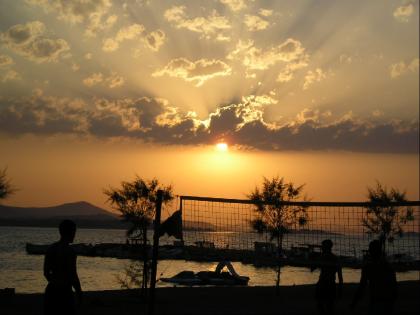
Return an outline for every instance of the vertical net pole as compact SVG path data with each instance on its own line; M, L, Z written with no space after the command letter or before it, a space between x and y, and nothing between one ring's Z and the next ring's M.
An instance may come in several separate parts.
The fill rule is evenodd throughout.
M150 292L150 296L148 312L149 315L154 315L155 293L156 280L157 266L158 253L159 239L159 233L161 214L161 210L163 194L163 190L158 190L157 194L156 211L154 225L153 249L152 256L151 277Z

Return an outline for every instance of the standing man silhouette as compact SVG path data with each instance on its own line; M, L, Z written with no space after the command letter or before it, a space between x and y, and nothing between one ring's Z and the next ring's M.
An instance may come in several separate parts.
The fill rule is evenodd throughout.
M352 303L350 307L354 309L358 301L362 296L365 288L368 284L369 288L370 297L369 304L369 315L388 315L393 314L394 305L397 295L397 287L396 274L393 268L387 261L382 250L382 245L379 240L375 240L369 243L369 256L362 269L360 282Z
M316 297L318 313L322 315L330 315L334 314L334 306L336 298L341 297L343 282L342 269L339 263L337 256L332 253L333 242L328 239L321 242L321 248L322 251L321 256L321 263L317 266L311 267L311 271L315 270L318 266L321 270L319 279L316 285ZM339 283L336 287L336 273L338 276Z
M75 315L75 305L74 294L72 288L74 288L79 302L81 301L82 291L76 268L76 255L74 251L69 245L74 239L76 231L76 224L70 220L64 220L59 224L60 240L49 247L45 256L44 265L44 275L48 282L45 292L44 301L44 315Z

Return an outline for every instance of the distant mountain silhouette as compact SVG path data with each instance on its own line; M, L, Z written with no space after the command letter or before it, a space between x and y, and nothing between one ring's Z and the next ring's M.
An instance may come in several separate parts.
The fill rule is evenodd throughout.
M84 201L79 201L81 202L67 203L60 205L48 207L19 207L0 205L0 218L40 218L47 218L69 216L97 216L99 217L104 216L104 218L108 217L111 219L117 218L117 215Z
M75 221L79 227L84 227L119 228L126 228L126 224L120 221L118 215L84 201L79 202L69 203L48 207L19 207L0 205L0 225L13 226L37 226L56 227L62 219L71 219Z

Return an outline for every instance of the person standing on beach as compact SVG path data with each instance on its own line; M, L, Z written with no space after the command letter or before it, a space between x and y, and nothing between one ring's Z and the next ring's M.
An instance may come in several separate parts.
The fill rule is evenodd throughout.
M322 241L321 246L322 253L321 254L321 261L319 265L311 267L311 272L317 268L321 268L319 279L316 285L316 292L315 296L317 304L317 310L320 315L330 315L334 314L334 306L336 298L341 297L343 282L342 270L338 260L337 256L332 253L333 242L329 239ZM339 283L336 287L336 273L338 276Z
M45 292L44 299L44 315L75 315L75 303L74 294L72 288L74 288L79 302L81 301L82 291L76 268L76 255L74 251L69 245L74 239L76 231L76 224L70 220L64 220L59 224L60 240L49 247L45 256L44 263L44 275L48 282Z
M379 240L375 240L369 243L369 255L362 269L360 283L350 307L354 309L357 303L363 295L365 288L368 284L369 288L370 297L369 304L369 315L389 315L393 314L394 306L397 295L397 288L396 273L386 259L382 250L382 245Z

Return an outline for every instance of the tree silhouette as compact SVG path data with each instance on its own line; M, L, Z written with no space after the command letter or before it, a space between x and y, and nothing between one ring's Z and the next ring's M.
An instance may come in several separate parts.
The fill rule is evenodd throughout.
M386 241L392 243L396 236L402 237L403 233L403 225L410 221L414 221L413 210L411 207L403 207L392 205L391 203L407 201L405 192L401 192L397 189L393 188L389 191L377 181L376 187L372 188L368 186L368 197L370 205L366 210L366 217L362 219L362 223L367 229L369 234L376 235L381 243L383 251L385 254L386 246Z
M15 188L11 185L10 181L11 180L7 178L7 168L2 169L4 170L0 170L0 200L3 199L5 199L15 192Z
M123 181L120 188L110 188L104 190L104 194L108 196L108 200L115 210L119 211L124 221L129 222L130 226L127 231L127 236L134 238L140 239L143 244L143 274L142 289L146 289L148 281L148 259L147 254L148 250L147 245L148 241L147 234L147 229L152 224L155 213L157 198L157 191L162 189L163 193L162 203L166 204L173 199L172 187L160 185L157 179L145 180L137 176L132 182Z
M280 258L282 254L282 246L284 235L297 225L302 226L306 224L308 219L306 206L285 204L285 202L297 201L301 196L304 185L299 186L295 186L292 182L286 183L284 179L277 176L272 178L271 180L264 177L261 188L255 187L254 191L247 197L256 204L254 209L258 217L251 221L251 225L258 233L262 233L266 232L270 234L270 239L276 241L279 258L278 260L276 284L276 292L279 293L280 276L281 266Z

